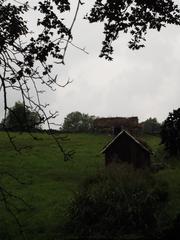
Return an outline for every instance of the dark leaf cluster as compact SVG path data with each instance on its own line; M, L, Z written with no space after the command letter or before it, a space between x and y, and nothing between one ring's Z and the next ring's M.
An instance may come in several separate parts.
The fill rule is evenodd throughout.
M176 4L171 0L107 0L105 1L101 0L96 0L95 4L90 13L87 17L90 23L99 22L104 22L104 30L105 38L102 44L103 45L100 57L104 57L109 60L113 60L111 56L113 52L112 44L119 36L120 32L126 33L130 33L132 37L129 43L129 48L135 50L144 47L144 43L146 34L148 29L154 29L159 31L168 24L180 25L180 10Z
M23 5L19 6L16 6L9 3L7 4L4 3L7 1L1 1L0 4L0 52L5 51L8 47L13 45L16 40L22 35L28 34L27 33L28 29L27 28L26 23L22 17L22 13L23 14L28 10L28 6L27 3Z

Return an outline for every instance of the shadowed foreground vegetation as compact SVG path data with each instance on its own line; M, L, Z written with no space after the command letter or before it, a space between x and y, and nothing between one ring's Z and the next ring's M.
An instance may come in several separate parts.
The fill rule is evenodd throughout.
M64 146L69 149L75 150L76 153L71 161L63 162L63 156L56 144L51 137L45 134L34 134L40 139L34 142L28 134L17 134L17 144L21 146L29 146L20 153L15 152L5 133L0 132L0 170L1 174L0 179L1 186L5 188L10 192L24 199L30 206L30 208L23 204L21 200L12 197L9 201L13 210L19 218L23 229L28 239L37 240L42 240L62 239L66 238L64 234L64 226L68 219L67 210L74 195L78 191L79 187L87 178L104 171L104 165L103 156L99 153L105 143L110 139L110 136L104 135L82 134L69 134L69 141L64 142ZM145 136L144 139L150 146L155 154L152 161L164 166L161 171L153 173L158 180L165 181L169 184L169 197L170 199L167 210L172 220L180 210L180 161L177 159L166 159L162 148L159 144L161 140L156 136ZM5 211L4 206L1 201L0 209L1 208L0 222L1 226L0 234L2 239L21 239L16 222L9 213ZM5 173L18 177L20 183ZM162 164L162 160L167 162Z

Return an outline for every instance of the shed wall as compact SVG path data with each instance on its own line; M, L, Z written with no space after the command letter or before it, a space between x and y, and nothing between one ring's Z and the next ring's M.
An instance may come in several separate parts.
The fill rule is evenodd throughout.
M105 153L105 157L106 165L107 165L113 162L124 162L131 163L136 167L144 167L148 165L150 165L150 153L149 153L145 150L138 144L126 135L123 135L120 139L111 146Z

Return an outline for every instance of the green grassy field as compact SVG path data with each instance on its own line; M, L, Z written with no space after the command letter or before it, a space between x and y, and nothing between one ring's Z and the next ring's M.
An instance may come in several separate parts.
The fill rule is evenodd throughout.
M61 229L66 217L66 208L74 193L83 179L104 167L103 157L100 153L100 150L108 139L109 137L83 134L71 134L69 137L69 141L63 143L64 148L73 150L76 152L72 160L64 162L62 153L52 138L45 134L35 134L40 140L34 141L28 134L17 135L16 142L17 146L31 146L31 148L24 149L21 154L15 152L5 133L0 133L0 164L1 172L7 172L18 177L20 181L25 182L25 184L21 184L7 176L1 177L1 182L8 190L21 197L33 207L30 210L28 209L17 214L24 226L23 227L28 239L54 239L58 238L61 239ZM12 217L5 212L1 219L8 219L6 225L11 235L18 234L12 226L16 225Z
M27 134L16 134L16 144L19 146L29 146L20 154L15 151L9 141L5 133L0 132L0 185L14 194L24 199L31 207L27 208L17 198L12 198L11 203L21 208L15 213L23 224L23 229L26 235L27 239L36 240L48 240L63 239L63 226L67 218L66 210L75 192L86 177L94 174L99 171L103 171L104 167L103 155L99 153L106 142L110 140L110 136L104 135L82 134L69 134L69 141L62 143L66 149L70 149L76 152L72 160L64 162L62 153L52 138L45 134L34 134L39 140L34 140ZM180 213L180 161L174 160L164 169L155 174L158 178L165 179L169 183L171 200L169 206L170 211L173 216L178 210ZM1 235L8 232L12 239L20 239L22 238L18 231L17 225L13 217L4 209L4 205L1 203L1 210L0 223L4 230L0 230ZM144 136L144 140L150 145L154 153L153 161L160 161L164 156L162 148L159 144L161 140L156 136ZM4 174L6 172L17 177L23 184L19 183L8 175Z

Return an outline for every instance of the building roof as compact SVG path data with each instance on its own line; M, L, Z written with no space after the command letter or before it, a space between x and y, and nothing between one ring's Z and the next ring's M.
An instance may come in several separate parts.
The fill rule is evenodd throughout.
M123 117L112 117L108 118L96 118L94 121L94 126L99 128L116 127L121 127L121 126L133 128L138 126L138 117L131 117L127 118Z
M149 152L151 155L151 151L147 148L140 142L134 137L129 133L126 131L124 130L122 131L111 141L105 146L101 152L101 153L105 153L112 145L112 144L118 140L121 136L125 134L126 135L130 138L144 150L147 152Z

